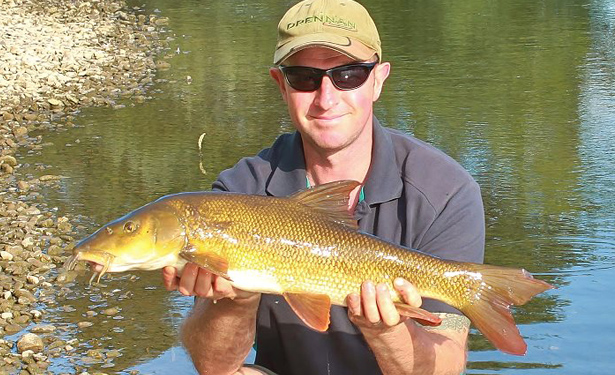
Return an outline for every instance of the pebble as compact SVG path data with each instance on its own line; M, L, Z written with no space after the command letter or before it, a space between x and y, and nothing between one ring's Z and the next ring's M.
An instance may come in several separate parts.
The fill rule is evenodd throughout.
M14 258L14 256L10 253L6 251L0 251L0 256L3 260L12 261Z
M113 308L108 308L102 311L102 314L106 315L111 316L115 315L119 313L119 309L116 307L111 307Z
M21 335L16 343L0 338L0 374L47 374L52 358L69 356L66 363L82 363L70 373L88 372L83 358L106 358L104 351L88 353L82 348L90 346L89 340L67 339L79 334L76 326L45 323L46 311L63 311L69 314L75 310L72 306L60 306L70 300L63 285L76 279L77 271L67 272L64 276L49 271L62 266L74 245L75 217L57 217L57 208L35 203L42 198L41 189L57 186L63 175L46 174L39 177L21 174L20 154L37 151L44 147L43 137L46 130L65 129L73 126L73 112L85 106L103 105L119 107L124 104L115 103L115 97L132 98L136 104L148 100L143 86L153 81L156 68L155 55L165 47L157 26L167 24L170 20L152 15L134 14L123 0L0 0L0 336ZM110 351L110 358L121 356L120 351ZM116 315L120 309L111 308L107 315ZM79 328L86 328L92 322L79 322ZM34 169L41 172L52 166ZM164 61L162 68L170 66Z
M37 325L33 327L29 330L33 333L50 333L55 331L56 329L56 327L52 325Z
M19 353L30 350L37 353L41 351L44 347L43 340L38 335L31 333L25 333L17 342L17 348Z
M15 324L9 324L4 327L5 332L10 335L13 334L20 332L23 328L22 326Z

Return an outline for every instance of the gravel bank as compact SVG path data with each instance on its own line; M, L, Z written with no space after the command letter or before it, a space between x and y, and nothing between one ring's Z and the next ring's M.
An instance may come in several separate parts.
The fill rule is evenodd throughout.
M40 147L42 136L30 137L32 130L55 128L55 120L62 119L82 106L101 105L115 106L117 98L132 98L136 103L144 100L145 87L152 82L155 70L168 65L164 60L156 62L155 58L165 46L159 32L169 20L152 15L138 14L138 9L129 9L122 0L0 0L0 374L47 374L52 358L74 354L76 342L65 342L54 334L57 327L45 323L45 304L61 291L61 283L68 275L59 275L55 270L62 264L73 245L73 225L68 217L59 217L43 203L39 192L42 186L56 183L62 177L49 175L29 180L20 180L18 170L21 164L15 155L17 148L31 149Z

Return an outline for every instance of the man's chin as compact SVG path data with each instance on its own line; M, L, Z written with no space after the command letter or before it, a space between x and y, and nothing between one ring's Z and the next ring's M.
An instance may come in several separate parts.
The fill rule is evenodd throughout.
M325 138L321 137L316 139L312 139L309 141L310 145L316 149L319 153L332 154L344 149L348 144L347 140L338 138L330 138L332 137Z

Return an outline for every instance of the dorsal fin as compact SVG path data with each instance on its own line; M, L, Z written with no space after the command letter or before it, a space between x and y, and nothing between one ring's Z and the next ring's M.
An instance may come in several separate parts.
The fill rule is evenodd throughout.
M359 182L351 180L341 180L316 186L316 187L298 192L290 197L299 201L303 204L326 214L328 217L336 222L353 229L358 230L358 225L348 210L349 195L351 191L361 184Z

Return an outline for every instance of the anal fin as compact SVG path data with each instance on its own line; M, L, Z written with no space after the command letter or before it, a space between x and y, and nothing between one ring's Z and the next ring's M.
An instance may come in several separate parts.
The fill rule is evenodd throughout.
M401 303L395 303L395 306L400 315L409 317L415 320L424 325L429 326L437 326L441 324L442 320L439 316L420 308Z
M322 294L294 293L287 293L282 294L298 317L309 327L321 332L327 331L330 321L330 314L331 302L329 296Z

